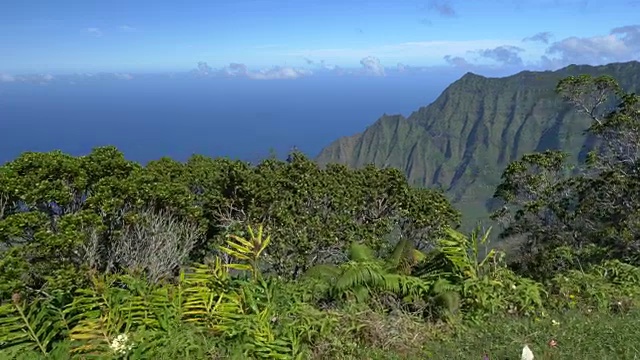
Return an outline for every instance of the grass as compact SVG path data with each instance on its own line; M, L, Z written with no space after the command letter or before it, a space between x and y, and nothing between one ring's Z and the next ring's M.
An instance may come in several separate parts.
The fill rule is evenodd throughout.
M486 352L491 360L519 359L523 345L528 344L537 359L571 360L586 359L612 360L633 359L640 359L640 311L635 310L626 314L593 313L589 314L573 311L543 319L503 318L466 328L440 341L432 342L427 345L432 359L481 359ZM554 347L548 346L551 339L558 344Z
M349 332L346 328L337 330L333 335L318 342L307 359L365 360L439 359L482 360L487 353L490 360L519 360L523 345L527 344L533 352L536 360L551 359L579 360L584 359L613 360L640 359L640 309L625 314L568 312L539 319L508 317L497 318L477 324L462 324L449 328L417 321L406 315L392 316L379 314L369 311L353 314L351 320L360 324L359 330ZM235 349L222 349L215 338L191 331L185 327L169 333L160 346L144 357L131 356L127 359L169 359L173 360L192 359L247 359ZM49 359L68 359L67 344L62 343ZM22 359L39 359L43 357L31 352L15 358ZM548 345L551 340L557 342L556 347Z
M540 319L508 317L498 318L478 324L463 324L449 330L420 322L416 324L402 315L403 319L392 320L388 317L369 313L359 317L363 328L354 336L365 341L355 342L345 340L349 336L337 333L335 339L326 339L327 342L339 343L340 348L334 349L332 353L315 352L313 359L360 360L444 359L481 360L486 353L490 360L519 360L524 344L528 345L534 353L536 360L579 360L586 359L611 360L640 359L640 310L635 310L626 314L568 312ZM375 343L375 346L362 346L362 343ZM548 345L552 339L557 343L554 347Z

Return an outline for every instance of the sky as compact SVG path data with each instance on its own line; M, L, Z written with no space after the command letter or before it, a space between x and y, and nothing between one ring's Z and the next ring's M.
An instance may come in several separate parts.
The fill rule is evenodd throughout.
M142 73L171 73L190 72L206 76L241 76L259 80L284 78L291 79L322 73L385 76L394 71L402 72L439 67L525 69L554 69L573 63L596 64L639 59L640 53L640 0L494 0L488 1L438 0L295 0L220 0L198 1L122 0L100 1L78 0L6 0L0 12L0 83L30 78L26 74L39 74L39 81L49 81L62 74L106 72L127 81Z
M205 1L121 0L0 0L0 160L0 164L27 150L42 151L57 149L81 155L97 145L118 145L130 158L143 162L166 155L183 160L191 153L252 159L266 155L270 147L283 154L293 145L313 156L336 138L361 131L384 113L407 115L434 100L446 86L467 72L496 77L511 75L523 70L556 70L571 64L596 65L640 59L640 0L209 0ZM28 127L33 137L21 136Z

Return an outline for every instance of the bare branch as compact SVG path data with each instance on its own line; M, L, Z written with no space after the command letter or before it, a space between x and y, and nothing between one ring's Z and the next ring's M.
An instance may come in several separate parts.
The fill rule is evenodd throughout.
M87 234L87 239L81 250L84 258L89 268L93 270L97 270L102 264L102 258L100 242L100 234L96 228L93 227L89 229L84 229L83 232ZM106 269L110 270L112 264L107 264Z
M4 194L0 194L0 220L4 219L5 213L9 212L8 211L9 205L9 199L8 195Z
M125 269L144 271L149 281L156 282L170 275L188 260L190 252L203 235L202 229L195 223L180 220L169 213L164 211L156 212L145 210L137 213L136 221L126 225L120 235L116 237L108 262L112 262Z
M238 225L245 225L248 220L248 217L246 213L243 209L235 207L233 203L222 205L218 205L215 212L214 212L219 224L218 226L225 231Z

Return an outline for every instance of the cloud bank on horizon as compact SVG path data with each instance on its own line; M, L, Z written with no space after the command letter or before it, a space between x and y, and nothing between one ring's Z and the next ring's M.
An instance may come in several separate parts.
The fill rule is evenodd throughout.
M146 0L126 4L123 12L113 13L113 5L100 5L107 15L96 18L94 8L76 0L63 0L55 5L47 5L39 12L28 12L30 4L16 3L0 14L0 33L16 35L0 38L0 83L36 82L47 83L61 79L71 82L86 79L134 80L145 73L170 73L180 72L199 77L231 77L257 80L296 79L321 74L338 75L381 76L441 70L482 72L487 71L553 70L572 64L598 65L607 63L640 60L640 25L636 14L640 13L640 2L628 0L610 0L605 8L593 0L496 0L482 4L457 0L410 0L386 1L326 0L320 5L300 4L286 6L285 0L266 0L259 3L244 0L192 1L193 5L158 4L150 9Z

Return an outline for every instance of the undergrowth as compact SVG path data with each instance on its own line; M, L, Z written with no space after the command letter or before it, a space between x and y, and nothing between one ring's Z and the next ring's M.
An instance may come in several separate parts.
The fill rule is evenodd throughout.
M640 318L638 304L640 269L618 261L610 261L583 271L568 271L542 283L516 275L503 264L503 254L491 252L481 259L473 249L487 239L474 232L469 238L452 231L434 252L425 255L411 265L415 271L400 270L392 255L389 259L376 258L366 247L359 245L352 247L351 259L343 265L315 269L306 277L293 281L262 275L257 261L270 242L270 237L264 238L261 229L249 232L252 238L230 237L223 252L237 260L226 264L219 256L207 263L184 268L173 281L151 284L143 275L125 274L99 275L90 273L91 286L70 292L58 291L46 294L14 294L11 302L0 306L0 354L3 359L69 358L134 359L416 359L432 358L478 359L486 354L492 359L516 359L523 344L528 344L540 358L567 359L587 358L597 354L599 359L630 358L640 354L634 346L640 334L631 324Z

